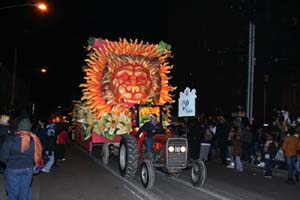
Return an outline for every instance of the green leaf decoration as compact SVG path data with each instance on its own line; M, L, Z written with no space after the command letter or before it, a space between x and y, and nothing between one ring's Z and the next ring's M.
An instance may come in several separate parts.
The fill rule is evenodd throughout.
M164 49L171 50L171 45L166 43L162 41L160 41L158 45L158 51L159 53L163 53L163 51Z
M123 126L125 126L127 124L124 122L118 122Z
M116 134L109 134L109 131L104 131L104 134L105 138L106 138L110 140L114 139L115 135Z
M93 45L95 41L95 38L93 37L89 37L88 41L87 41L89 45Z

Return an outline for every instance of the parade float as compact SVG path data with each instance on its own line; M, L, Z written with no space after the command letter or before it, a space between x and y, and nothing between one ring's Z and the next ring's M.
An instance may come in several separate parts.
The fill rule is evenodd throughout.
M177 175L183 170L191 168L191 178L193 185L198 187L203 185L206 175L206 169L204 163L199 160L190 162L188 158L188 147L187 138L174 135L168 127L171 118L170 107L174 102L172 93L177 88L169 85L170 71L173 67L167 59L172 57L169 45L163 42L156 44L149 44L142 41L121 39L117 42L99 38L90 38L86 48L88 52L86 64L83 68L85 82L80 85L83 95L80 101L74 101L73 121L76 132L76 142L92 153L94 146L101 145L101 157L104 164L108 164L111 152L118 157L120 174L125 178L133 178L140 167L140 177L143 185L146 189L150 189L154 186L156 169L166 173ZM163 132L153 134L153 156L146 155L145 140L147 131L137 135L138 130L145 122L150 120L151 114L156 114L164 128Z
M106 39L90 37L88 41L88 45L85 48L88 52L83 69L85 82L80 85L83 95L79 101L74 101L73 120L76 135L75 138L76 142L91 152L94 145L103 145L102 152L102 160L107 164L109 155L109 147L114 146L118 146L122 135L134 132L137 126L135 117L136 113L132 109L135 104L141 104L170 105L174 102L171 94L176 88L169 85L170 70L174 67L168 63L168 58L172 57L170 49L170 45L161 41L159 44L144 43L143 41L133 40L119 39L119 41L111 41ZM146 121L151 113L159 113L158 107L146 107L139 111L140 118ZM166 127L170 121L170 106L165 106L163 112L162 123Z

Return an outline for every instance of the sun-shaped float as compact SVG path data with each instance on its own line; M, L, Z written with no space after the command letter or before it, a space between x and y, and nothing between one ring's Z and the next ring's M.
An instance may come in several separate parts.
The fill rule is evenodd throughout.
M170 46L163 42L156 44L145 43L142 41L121 39L117 41L104 40L100 38L90 38L86 48L89 52L86 60L86 64L83 69L86 82L81 84L83 95L81 100L85 102L87 107L94 113L97 119L100 119L104 114L113 112L119 115L122 113L129 116L131 107L135 104L149 103L149 98L154 104L161 105L173 102L171 93L177 88L169 85L170 75L170 70L174 67L166 60L171 57Z

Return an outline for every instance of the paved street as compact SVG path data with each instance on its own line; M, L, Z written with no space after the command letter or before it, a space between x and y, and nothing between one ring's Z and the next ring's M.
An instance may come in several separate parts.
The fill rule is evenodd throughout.
M67 200L120 199L131 199L170 200L183 199L187 200L200 199L220 200L237 199L254 199L258 200L285 199L294 198L300 195L300 183L293 185L288 185L284 183L286 178L284 172L280 171L275 171L275 176L271 179L264 178L261 169L247 166L243 173L236 172L232 169L225 168L216 161L212 161L207 163L208 178L203 188L196 188L192 186L190 181L189 170L185 170L179 177L170 177L163 173L159 172L156 173L156 179L154 188L149 191L145 190L141 185L139 175L132 180L128 181L120 177L118 171L117 159L112 156L108 166L103 165L99 160L99 150L95 149L92 156L76 145L73 144L67 147L67 160L63 162L59 162L59 167L54 169L50 174L42 173L34 176L33 185L33 200ZM0 200L7 200L4 190L3 175L0 175Z
M58 162L59 167L54 168L49 174L43 173L34 176L32 189L33 191L33 200L91 200L108 199L113 200L122 199L126 200L143 199L149 199L145 194L141 194L133 187L111 173L110 173L104 168L88 156L89 155L75 145L68 146L66 160ZM0 176L0 200L7 200L4 190L3 173Z

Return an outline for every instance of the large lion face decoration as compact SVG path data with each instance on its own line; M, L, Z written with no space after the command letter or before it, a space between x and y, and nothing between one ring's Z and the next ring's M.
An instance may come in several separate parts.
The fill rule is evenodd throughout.
M112 111L130 113L130 107L137 103L146 103L150 97L153 103L160 105L167 103L173 103L171 92L177 88L168 85L169 78L168 75L173 66L169 66L166 60L170 56L170 52L166 49L160 51L158 45L138 43L137 40L129 42L125 39L118 42L114 42L106 40L95 39L92 44L87 47L90 52L86 61L87 65L84 70L85 74L86 83L79 85L83 88L83 95L82 100L86 100L87 106L94 112L98 119L105 113Z

